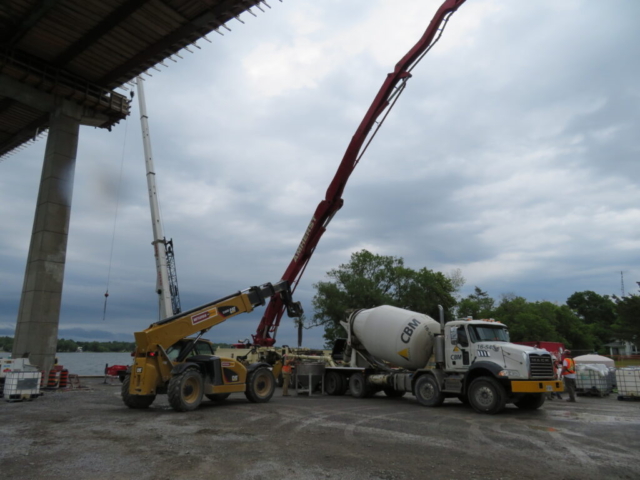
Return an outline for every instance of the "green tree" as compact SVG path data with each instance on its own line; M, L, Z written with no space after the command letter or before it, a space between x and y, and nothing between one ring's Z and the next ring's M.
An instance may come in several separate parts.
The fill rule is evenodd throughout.
M577 350L593 350L596 343L596 339L590 330L581 319L577 316L573 310L566 305L556 307L555 318L555 327L560 337L559 341L565 344L566 347Z
M541 306L529 303L525 298L517 296L504 296L499 305L495 310L495 318L508 326L511 340L515 342L544 340L549 341L556 341L558 336L552 321L553 317L548 310L548 305Z
M637 345L640 343L640 295L632 294L622 298L614 297L616 302L616 309L618 316L617 320L613 328L613 333L617 339L629 341Z
M599 349L605 344L612 340L614 335L613 326L617 319L616 304L610 296L606 295L600 295L592 291L584 291L582 292L576 292L568 298L566 304L583 320L587 327L593 338L595 348Z
M504 296L500 304L495 310L495 318L508 325L512 342L529 341L549 341L562 342L566 347L581 350L592 350L594 346L594 338L590 330L576 313L565 305L560 306L548 301L536 302L529 302L522 297L512 296Z
M57 348L57 352L73 352L77 351L78 345L75 341L71 340L67 340L63 338L64 339L58 339Z
M13 337L5 336L1 337L0 338L0 352L2 351L7 352L11 352L13 347Z
M495 302L493 298L489 297L488 293L476 286L473 294L468 295L468 296L460 301L457 309L459 317L466 317L470 316L475 319L490 318L494 315L494 306Z
M459 285L446 275L423 268L418 271L405 267L403 258L373 254L366 249L352 254L350 262L328 272L329 281L315 284L316 292L312 302L314 309L313 326L323 326L325 330L324 337L328 345L345 334L339 322L345 319L345 312L350 309L369 308L386 304L417 311L438 318L438 305L442 305L447 312L457 304L453 295Z

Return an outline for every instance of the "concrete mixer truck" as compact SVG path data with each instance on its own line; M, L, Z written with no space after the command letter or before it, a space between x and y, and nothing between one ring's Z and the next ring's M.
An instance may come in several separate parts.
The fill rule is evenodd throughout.
M382 390L389 397L399 397L408 392L413 394L422 406L438 407L449 397L457 398L480 413L495 414L503 410L508 402L521 409L534 410L543 405L547 393L563 390L563 383L555 378L551 355L546 350L510 343L507 326L493 320L476 320L468 319L446 322L440 307L440 323L427 315L391 306L380 306L374 308L354 311L343 324L348 338L337 340L331 356L339 366L325 368L325 391L330 395L343 395L348 389L353 397L364 398Z

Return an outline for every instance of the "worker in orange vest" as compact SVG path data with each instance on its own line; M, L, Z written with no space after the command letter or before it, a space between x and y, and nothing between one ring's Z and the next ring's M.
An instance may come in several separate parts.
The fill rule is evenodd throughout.
M289 396L288 390L291 379L292 371L292 360L288 359L285 359L285 362L282 368L282 373L284 382L283 385L283 391L282 396Z
M575 394L576 386L576 378L575 363L571 356L571 350L565 350L565 357L563 361L563 365L562 372L564 382L566 390L569 394L569 399L566 400L569 402L576 402Z

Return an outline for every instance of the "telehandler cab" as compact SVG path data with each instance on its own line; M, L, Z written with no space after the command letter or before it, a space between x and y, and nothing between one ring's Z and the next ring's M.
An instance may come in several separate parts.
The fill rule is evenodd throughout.
M128 407L137 409L148 408L159 394L167 394L171 407L177 411L191 411L199 406L204 396L213 401L222 401L235 392L244 392L248 400L255 403L269 402L275 389L275 379L268 363L258 362L246 366L236 359L216 357L211 343L201 338L209 329L236 315L253 311L254 307L264 305L266 298L278 296L286 307L288 316L299 317L303 312L299 302L293 302L288 282L281 281L274 285L269 283L248 289L154 323L144 331L135 333L136 347L134 363L122 386L122 399Z

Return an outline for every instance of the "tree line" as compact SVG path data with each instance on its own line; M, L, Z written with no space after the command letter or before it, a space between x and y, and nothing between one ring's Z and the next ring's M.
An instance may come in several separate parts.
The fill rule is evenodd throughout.
M347 311L386 304L424 313L438 320L438 304L444 307L446 321L470 316L477 319L493 318L509 326L511 341L557 341L574 350L607 352L604 345L615 339L632 341L637 344L640 340L640 295L633 294L620 298L614 295L601 295L591 291L575 292L562 305L547 301L531 301L513 294L506 294L495 300L479 287L475 287L474 292L461 299L457 292L466 283L459 270L449 275L423 268L416 270L406 267L401 257L375 255L366 249L352 254L350 261L327 273L329 280L315 284L316 293L313 299L314 315L310 326L323 326L325 331L324 336L327 346L332 346L334 339L346 335L339 322L345 320Z
M79 346L85 352L132 352L135 348L135 342L113 341L104 342L92 341L77 341L60 338L57 343L57 352L76 352ZM12 352L14 338L7 336L2 336L0 339L0 351Z
M119 352L133 352L135 349L135 342L115 341L102 342L96 341L78 341L62 338L58 340L56 351L64 353L69 352L77 352L79 347L85 352L98 352L102 353ZM13 347L13 337L3 336L0 339L0 351L11 352ZM228 348L232 345L222 343L214 344L214 348L221 347Z

